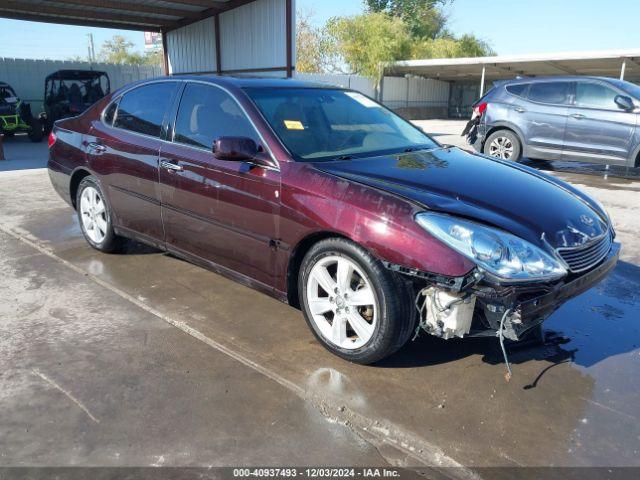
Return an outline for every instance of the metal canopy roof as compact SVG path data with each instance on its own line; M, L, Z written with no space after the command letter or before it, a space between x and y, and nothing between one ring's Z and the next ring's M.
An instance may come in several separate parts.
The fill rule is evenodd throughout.
M581 75L619 77L623 71L626 79L640 79L640 50L610 50L608 51L571 52L548 54L513 55L467 58L410 60L394 62L386 67L386 73L396 75L413 74L446 81L475 80L480 79L484 67L486 80L510 79L519 76Z
M256 0L107 0L0 0L0 17L14 19L52 23L147 31L168 31L243 5Z

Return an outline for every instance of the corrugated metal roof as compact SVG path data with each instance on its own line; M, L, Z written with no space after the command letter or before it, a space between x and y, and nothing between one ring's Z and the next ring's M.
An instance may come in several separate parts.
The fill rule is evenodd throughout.
M409 60L394 62L387 67L386 71L397 75L412 74L449 81L480 78L484 66L485 70L485 79L492 80L513 78L519 75L524 76L581 75L619 77L622 65L625 60L625 78L640 78L640 48L631 50L618 50L575 52L564 52L544 54L510 55L486 57Z
M0 17L15 19L67 24L150 31L171 30L254 1L253 0L106 0L0 0Z

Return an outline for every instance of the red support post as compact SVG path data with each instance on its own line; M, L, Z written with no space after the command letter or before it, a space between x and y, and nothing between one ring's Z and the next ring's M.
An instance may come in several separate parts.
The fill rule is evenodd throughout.
M293 33L293 19L294 15L293 10L293 4L292 0L286 0L285 6L286 12L285 11L286 19L285 17L286 35L286 74L287 78L291 78L293 75L293 38L292 40Z

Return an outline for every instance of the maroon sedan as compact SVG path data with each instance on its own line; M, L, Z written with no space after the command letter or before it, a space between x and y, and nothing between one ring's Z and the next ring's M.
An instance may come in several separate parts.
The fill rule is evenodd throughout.
M516 340L536 328L563 302L593 286L615 266L619 250L609 218L597 202L564 182L520 165L440 145L423 132L359 92L293 81L184 76L163 78L129 85L98 102L81 116L57 122L50 138L49 172L56 191L76 209L86 241L101 252L116 252L126 238L141 241L213 270L301 308L313 333L327 349L351 361L369 364L392 354L420 329L442 338L489 335Z

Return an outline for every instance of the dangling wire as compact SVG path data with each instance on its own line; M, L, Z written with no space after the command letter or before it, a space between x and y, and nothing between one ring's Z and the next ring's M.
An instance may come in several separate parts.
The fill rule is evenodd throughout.
M509 382L512 376L512 372L511 369L506 350L504 344L504 335L503 330L504 326L504 322L506 318L512 310L511 308L506 310L501 319L500 326L498 333L499 340L507 370L505 377L506 382Z

